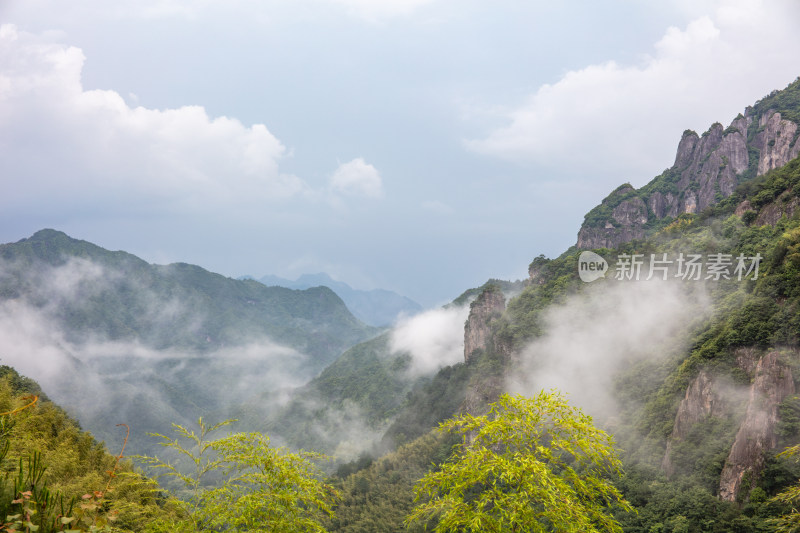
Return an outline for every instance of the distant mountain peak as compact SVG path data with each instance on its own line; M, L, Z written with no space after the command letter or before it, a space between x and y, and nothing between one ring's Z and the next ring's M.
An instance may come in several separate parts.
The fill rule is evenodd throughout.
M268 286L275 285L295 289L305 289L316 286L326 286L335 292L344 302L353 315L364 323L375 326L387 326L395 322L400 315L411 315L422 311L422 306L416 302L395 292L384 289L361 290L353 288L345 282L337 281L324 271L313 274L303 274L295 280L290 280L272 275L263 276L259 281Z

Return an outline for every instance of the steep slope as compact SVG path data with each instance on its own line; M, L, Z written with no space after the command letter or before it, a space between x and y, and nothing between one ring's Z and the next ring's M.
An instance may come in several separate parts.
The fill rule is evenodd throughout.
M337 455L337 459L351 459L360 453L379 454L423 435L437 423L465 408L465 392L473 374L480 373L487 363L483 354L489 350L486 344L492 321L500 317L506 298L521 290L522 284L491 279L480 288L468 290L445 308L428 311L399 323L386 333L352 347L307 384L290 392L288 402L269 420L269 431L283 437L290 445L320 450Z
M617 515L625 531L641 533L656 531L769 531L769 519L788 510L767 502L769 497L800 477L800 465L775 455L785 446L800 442L800 401L793 393L800 366L800 162L796 159L800 80L760 101L726 129L717 124L704 136L686 132L673 167L642 190L623 185L587 216L585 227L597 232L589 246L598 248L609 268L605 276L589 284L580 280L581 251L573 247L555 260L540 256L531 262L526 288L509 299L504 311L499 301L481 304L464 327L470 348L467 362L448 366L410 392L383 441L404 444L401 454L415 454L414 465L437 463L443 451L422 445L438 422L458 412L479 412L503 390L532 395L541 388L561 387L601 425L614 433L622 451L627 474L619 485L638 513ZM403 475L404 459L395 453L373 463L366 456L342 469L345 499L339 510L344 519L331 523L331 531L380 531L383 523L398 524L410 504L407 497L414 480ZM462 304L483 294L485 287L466 291ZM699 258L701 271L687 268Z
M247 427L258 427L284 390L307 381L350 346L375 334L377 330L361 323L350 314L342 300L324 286L302 291L230 279L189 264L151 265L126 252L112 252L53 230L44 230L16 243L0 245L0 322L3 359L44 383L54 397L80 419L82 424L103 438L113 433L116 423L127 422L133 428L132 449L139 452L148 441L145 432L166 432L172 422L185 423L200 416L223 418L240 411L239 405L258 399L257 413L252 411Z
M490 325L469 363L447 367L411 393L386 435L401 444L423 435L452 413L477 411L504 390L529 394L554 385L564 389L602 425L614 432L622 450L627 474L620 487L639 513L618 516L626 531L764 531L770 518L784 511L765 502L768 497L800 477L800 469L792 461L775 457L784 446L800 442L800 402L793 393L800 364L800 213L793 207L800 192L800 158L781 167L740 185L727 198L701 214L687 214L645 240L602 252L610 267L606 277L588 284L579 278L580 252L574 249L555 259L539 257L531 264L529 284ZM408 502L397 498L399 483L408 490L412 483L383 462L352 475L342 484L348 492L345 514L365 525L408 506ZM677 260L680 254L702 256L702 276L686 276ZM642 258L640 278L623 279L625 256ZM760 256L759 270L735 272L739 255L748 263ZM355 502L364 500L366 486L369 494L385 494L389 500L373 499L366 510ZM714 258L728 262L727 275L715 275ZM654 269L649 283L650 265L661 267L670 260L666 273ZM332 530L354 530L352 521ZM768 217L772 224L758 223Z
M264 276L258 280L268 286L278 286L296 289L305 289L321 286L327 287L334 291L345 303L354 316L365 323L374 326L390 326L401 316L415 314L422 311L422 307L416 302L406 297L384 289L360 290L354 289L347 284L333 279L325 273L305 274L293 281L275 276Z
M673 166L638 190L627 184L619 187L587 214L578 234L577 247L583 249L612 248L635 239L640 239L684 213L698 213L730 196L738 184L784 165L800 154L800 144L797 140L800 132L800 78L781 91L775 91L736 117L726 129L717 122L701 135L686 129L679 143Z
M178 510L164 502L154 491L155 483L133 472L133 467L127 459L120 460L86 432L57 405L49 401L36 382L19 374L7 365L0 367L0 454L3 459L4 476L0 479L0 511L3 517L21 514L23 506L19 502L25 498L23 491L28 491L30 500L37 502L35 512L31 514L32 527L26 527L25 531L62 531L65 524L57 519L62 513L72 518L70 529L88 531L93 522L97 525L112 516L115 532L143 531L151 521L170 518ZM111 447L119 454L125 440L126 430L120 426ZM11 518L3 518L4 530L12 531Z
M407 352L395 353L390 346L390 335L386 333L352 347L307 384L292 391L291 400L273 416L267 426L269 432L282 436L290 446L322 451L346 460L352 459L360 453L371 450L402 403L406 394L420 377L410 373L411 357Z

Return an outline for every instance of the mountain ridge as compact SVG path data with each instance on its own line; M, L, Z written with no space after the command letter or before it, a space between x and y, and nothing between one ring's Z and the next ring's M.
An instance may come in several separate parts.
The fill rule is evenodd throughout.
M358 321L334 292L325 286L302 290L266 286L255 281L234 280L187 263L154 266L127 252L114 252L48 228L15 243L0 244L0 352L2 359L43 384L60 404L78 416L82 424L102 439L113 433L117 416L129 422L134 431L130 447L136 452L147 448L146 432L167 432L172 423L189 423L201 416L228 417L243 404L258 398L257 409L246 423L249 429L261 428L267 412L286 389L305 383L351 346L380 332Z
M673 165L638 190L628 183L617 188L598 205L587 213L578 233L576 246L580 249L612 248L632 240L640 240L672 222L681 215L699 213L732 195L737 185L784 165L800 154L800 114L797 110L800 105L800 77L782 90L774 91L740 113L726 129L717 121L702 136L691 130L685 130L680 140Z
M303 274L295 280L291 280L272 275L264 276L256 280L268 286L278 286L296 289L305 289L317 286L326 286L335 292L345 303L350 311L361 321L371 326L382 327L393 325L399 317L412 315L422 311L422 306L409 298L392 291L384 289L375 289L367 290L355 289L346 283L335 280L325 272L314 274Z

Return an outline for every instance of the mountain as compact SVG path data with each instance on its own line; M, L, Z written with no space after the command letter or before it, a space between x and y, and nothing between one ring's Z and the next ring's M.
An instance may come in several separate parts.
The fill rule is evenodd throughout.
M104 439L118 422L127 422L133 427L132 450L139 450L147 440L146 432L166 432L172 422L183 423L205 416L224 418L255 398L259 407L248 422L250 428L258 426L287 389L305 383L351 346L376 334L378 330L358 321L334 292L324 286L301 290L265 286L257 282L230 279L189 264L153 265L125 252L113 252L54 230L43 230L19 242L0 245L0 358L41 382L58 402L77 416L83 426Z
M761 100L734 121L733 129L714 125L705 136L685 133L674 166L642 188L620 187L587 215L582 230L585 240L556 258L534 257L524 284L491 280L432 314L423 313L379 333L355 320L328 288L286 292L266 310L270 288L252 281L231 281L190 266L156 267L121 252L109 252L50 230L0 249L0 355L54 385L49 394L72 398L77 412L100 428L120 417L149 422L241 414L248 427L268 432L293 446L316 447L355 460L336 465L330 481L344 496L326 525L329 531L399 531L413 503L413 484L466 444L435 430L441 421L458 414L481 415L504 391L528 396L556 387L614 437L626 473L616 485L636 512L614 511L623 531L634 533L775 531L773 520L797 507L770 499L800 480L800 464L779 452L800 442L800 208L800 160L796 152L800 111L800 81ZM322 339L348 324L361 341L328 358L324 343L304 341L303 328L328 318L333 325L316 330ZM280 328L256 323L262 314L287 319ZM320 372L305 379L293 372L306 366L296 361L309 361ZM212 301L216 317L192 313ZM306 353L318 348L319 361Z
M333 279L328 274L322 273L316 274L304 274L294 281L270 275L262 277L259 281L268 286L278 286L296 289L306 289L319 286L324 286L333 290L345 303L350 311L360 320L369 325L382 327L394 324L400 316L412 315L422 311L422 306L410 299L394 292L382 289L374 289L369 291L354 289L347 284Z
M489 285L468 292L474 297L465 327L465 361L445 367L428 380L415 385L398 410L386 434L402 447L381 459L362 458L340 469L343 500L330 531L371 531L399 529L412 504L408 496L417 477L402 472L440 463L457 443L436 440L433 431L440 420L461 413L481 414L503 391L531 395L544 388L558 388L616 437L626 474L618 485L637 513L616 513L624 532L679 531L773 531L770 520L792 510L768 499L800 478L800 464L777 453L800 442L800 401L797 396L800 360L800 162L796 150L800 105L797 82L763 99L738 120L752 138L716 127L705 137L686 134L674 168L641 189L622 188L589 214L583 228L600 229L598 239L581 245L594 247L594 256L572 247L557 258L535 257L525 289L503 301ZM744 165L723 147L738 135L747 141L747 171L728 173ZM588 283L580 275L590 261L601 266L601 275ZM675 190L657 190L672 177ZM642 217L628 216L637 205Z
M701 135L687 129L680 140L673 165L640 189L636 189L629 184L621 185L587 214L578 234L577 247L581 249L612 248L635 239L641 239L667 225L682 214L698 213L730 196L738 184L782 166L800 154L800 143L797 139L800 132L800 77L783 90L774 92L748 107L725 128L717 122Z

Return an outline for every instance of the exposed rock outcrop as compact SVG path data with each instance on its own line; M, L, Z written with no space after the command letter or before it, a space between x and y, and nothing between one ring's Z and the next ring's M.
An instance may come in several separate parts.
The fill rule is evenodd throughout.
M745 200L738 204L735 210L735 214L740 217L744 215L744 213L748 212L753 210L752 206L749 200Z
M779 352L771 351L762 357L756 348L743 347L736 350L734 354L737 367L749 375L753 381L748 389L745 407L743 392L739 387L734 387L722 377L712 375L705 370L701 370L695 379L690 383L680 404L662 463L662 468L668 477L674 475L676 470L672 462L673 449L688 437L694 426L712 418L725 419L736 424L738 428L720 478L719 495L724 500L735 501L743 488L750 488L749 483L754 483L764 467L764 452L774 449L777 444L778 407L783 400L796 392L790 367L782 360Z
M625 242L646 237L649 222L686 213L698 213L730 196L739 182L746 177L753 177L783 166L800 154L799 125L774 109L766 108L773 101L766 99L755 107L749 107L725 128L717 122L701 135L689 130L684 132L679 142L673 166L637 191L630 186L620 187L587 215L578 233L577 248L582 249L613 248ZM800 82L795 82L784 91L798 91ZM757 153L757 161L750 160ZM777 90L770 98L781 93Z
M769 225L774 226L784 216L791 218L800 206L800 198L795 195L793 190L787 190L772 202L762 207L759 211L754 223L756 226Z
M780 361L778 352L772 351L761 358L755 368L755 377L750 389L750 394L745 418L739 429L721 475L719 494L722 500L735 501L741 490L749 483L754 483L764 466L764 452L775 448L777 442L776 427L778 420L778 406L788 396L794 394L795 386L790 367Z
M672 217L676 217L678 214L678 206L677 197L670 192L664 194L659 191L655 191L649 198L648 203L651 211L657 218Z
M684 398L681 402L675 420L671 436L667 443L666 452L662 462L662 468L668 477L674 475L674 469L671 458L672 450L674 444L685 439L694 425L704 421L712 416L721 417L727 414L729 407L719 390L718 382L703 369L688 387Z
M643 238L645 233L643 226L648 220L648 207L641 198L634 196L635 190L631 185L627 184L620 187L613 192L602 202L601 206L608 206L611 210L611 215L601 227L586 225L582 226L578 236L578 248L593 248L614 247L616 242L626 242L631 240Z
M770 170L781 167L789 161L797 157L800 152L800 145L797 141L798 124L782 118L781 113L772 111L763 115L758 124L758 130L753 140L753 146L760 151L758 166L758 175L764 174Z
M499 376L489 376L477 381L467 388L464 401L461 406L460 412L478 416L484 414L488 411L489 404L497 401L504 390L505 382L503 378Z
M755 372L759 362L761 359L760 351L756 348L752 347L739 347L734 352L736 366L745 372L751 379L755 376Z
M528 270L529 278L529 282L533 284L544 284L544 276L547 266L551 261L543 255L538 255L530 264Z
M469 363L471 357L478 350L486 350L490 347L491 337L490 323L501 315L505 308L505 298L500 288L494 285L489 285L471 304L468 318L465 324L464 345L464 354L465 362Z

